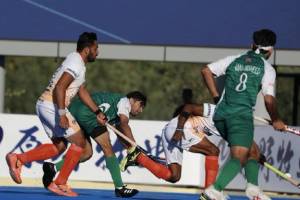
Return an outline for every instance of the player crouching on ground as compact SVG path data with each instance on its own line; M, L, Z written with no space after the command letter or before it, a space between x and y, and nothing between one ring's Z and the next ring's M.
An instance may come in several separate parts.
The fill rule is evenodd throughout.
M213 113L215 106L211 104L204 104L200 105L194 104L186 104L180 112L180 114L171 120L165 127L162 132L162 137L163 147L166 159L167 166L155 161L137 149L133 152L127 155L128 156L121 161L121 170L126 170L128 166L134 165L135 162L140 165L146 168L157 177L173 183L179 181L181 177L181 173L183 154L183 150L195 153L200 153L206 155L205 164L205 170L206 174L205 183L205 187L207 187L215 181L218 171L218 161L219 149L211 142L207 139L206 135L217 130L214 127L212 119Z

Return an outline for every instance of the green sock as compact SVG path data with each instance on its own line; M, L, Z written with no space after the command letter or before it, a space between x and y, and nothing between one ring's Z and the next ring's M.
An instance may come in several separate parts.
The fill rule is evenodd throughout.
M118 188L123 186L119 164L119 163L115 155L113 155L113 156L105 158L107 167L109 169L111 176L112 177L115 188Z
M253 159L249 160L248 160L244 168L245 170L245 175L248 183L255 184L253 185L258 185L258 177L259 169L259 165L257 161Z
M215 189L219 190L220 191L224 190L224 189L234 177L238 174L241 169L241 165L239 160L234 158L231 158L230 160L226 162L223 168L219 174L219 175L215 183L214 184Z
M63 159L56 163L55 165L56 171L60 171L62 167L64 162L64 157Z

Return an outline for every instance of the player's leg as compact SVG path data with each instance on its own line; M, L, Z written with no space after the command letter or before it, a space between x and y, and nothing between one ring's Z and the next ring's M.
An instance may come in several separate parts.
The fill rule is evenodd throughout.
M69 123L69 127L65 132L64 136L71 144L65 156L65 159L61 169L58 175L54 181L48 186L48 190L49 190L57 194L67 196L77 196L78 194L72 191L72 189L67 185L67 181L69 177L69 176L79 161L83 150L86 144L86 140L83 132L80 128L74 117L73 117L69 111L66 116L67 116Z
M215 182L218 172L219 166L218 161L219 151L218 147L213 144L212 142L207 139L207 137L204 137L200 142L190 147L189 151L195 153L201 153L205 155L205 188L206 188Z
M59 173L55 180L48 186L48 190L49 190L57 194L65 196L78 196L78 194L73 191L72 190L67 184L67 181L71 173L78 163L79 162L82 151L85 145L85 139L81 130L79 130L74 134L67 137L67 139L71 144L65 156L65 158L63 164Z
M181 164L177 163L170 163L172 164L168 164L168 167L171 172L171 177L166 181L173 183L175 183L179 181L181 177L181 174L182 168Z
M133 161L144 167L149 170L152 174L159 178L163 179L169 182L176 183L174 182L180 181L179 180L181 176L181 169L183 149L180 146L180 144L177 144L172 141L172 137L174 134L175 130L173 126L167 126L163 129L162 136L162 142L165 155L166 159L166 164L168 165L162 164L154 160L143 153L139 153L137 157ZM197 138L196 141L200 141Z
M139 153L137 157L134 161L135 162L139 165L144 167L147 169L154 175L158 178L163 179L170 182L177 182L173 180L172 181L172 173L170 169L166 165L154 160L148 156L141 152L142 153ZM175 178L175 175L174 176Z
M53 157L57 155L61 152L63 152L64 146L60 149L56 147L56 145L61 146L63 146L63 142L61 140L59 143L53 144L42 144L35 148L27 152L21 153L20 154L12 153L7 154L6 159L8 166L9 166L10 174L12 178L15 182L19 184L22 183L21 174L21 170L23 165L27 163L29 163L33 161L45 160L49 158Z
M246 163L244 169L245 167L245 175L248 183L255 184L253 185L258 185L259 164L258 161L260 157L260 152L258 147L256 143L253 140L253 143L250 149L249 157Z
M218 130L222 135L224 139L228 141L230 148L230 153L231 157L224 165L220 172L218 177L216 181L212 186L208 187L205 191L199 198L205 199L205 197L214 198L223 198L224 196L222 192L224 189L230 182L239 172L244 164L247 162L248 156L253 140L253 134L254 126L253 128L252 118L248 116L238 116L236 117L232 117L229 119L225 119L215 120L215 125Z
M10 173L11 176L15 182L20 184L22 182L21 177L21 171L22 165L33 161L44 160L48 159L55 156L64 151L66 147L62 139L55 136L56 118L55 109L53 103L48 102L44 102L38 101L36 106L37 114L45 130L45 131L49 138L52 138L52 144L42 144L35 148L29 151L20 154L12 153L7 154L6 158ZM64 131L61 127L58 131L62 132Z
M98 127L93 130L92 137L98 145L100 145L103 151L105 158L107 168L108 168L112 178L115 188L115 195L118 197L131 197L137 194L139 190L127 188L123 183L118 159L116 157L112 147L110 139L109 134L105 126L101 127Z
M92 157L93 153L91 141L88 137L86 137L86 141L85 144L86 144L82 151L82 153L80 157L80 161L79 161L80 163L84 162L88 160ZM64 158L62 159L56 163L55 162L55 167L56 171L60 171L61 168L64 162Z
M230 152L231 158L226 162L221 171L214 186L217 190L222 191L228 184L239 172L242 166L247 162L248 156L253 140L253 130L254 132L253 122L252 118L232 117L231 119L225 119L225 125L223 120L220 125L218 121L215 121L215 124L218 129L221 129L224 125L226 128L227 135L226 137L230 147Z
M86 141L85 142L85 146L83 150L82 151L81 157L80 158L80 162L84 162L88 160L92 157L93 153L92 145L90 137L84 133ZM60 171L61 168L64 162L64 158L62 158L62 159L54 164L55 171ZM46 164L50 162L45 162ZM51 164L53 165L52 162Z
M53 180L56 174L62 167L65 159L63 157L62 159L54 164L55 163L48 162L44 162L43 165L43 176L42 181L45 188L46 188L46 190ZM86 137L86 144L84 148L80 158L80 162L85 162L86 160L90 159L93 153L91 141L89 137L87 135Z
M166 181L174 183L180 180L181 176L181 168L183 156L183 150L180 146L180 145L175 143L172 141L172 137L175 131L173 127L171 125L170 127L166 126L163 130L162 135L162 143L165 155L166 162L167 166L158 162L155 161L143 153L141 153L138 155L136 160L138 164L146 168L147 169L158 178L160 178L166 180Z
M110 141L109 134L106 130L105 132L93 138L98 145L100 145L103 151L105 157L106 165L110 172L115 186L117 188L119 188L123 186L123 184L121 176L119 167L119 163L115 155Z
M224 195L223 191L233 178L238 174L242 167L242 163L246 162L249 151L249 149L244 147L238 146L234 146L230 148L231 156L231 158L225 163L222 169L221 169L218 177L214 184L205 189L204 193L201 194L200 197L201 200L216 199L226 199L225 195Z
M244 170L245 168L245 175L247 180L246 193L247 197L250 199L255 199L270 200L271 198L264 194L262 190L260 189L258 185L259 165L258 160L259 162L260 156L260 152L259 148L255 142L253 140L253 143L251 147L248 160L245 165Z

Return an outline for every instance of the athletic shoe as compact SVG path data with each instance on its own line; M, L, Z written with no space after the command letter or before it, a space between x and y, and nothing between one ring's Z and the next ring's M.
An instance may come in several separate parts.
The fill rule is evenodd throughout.
M205 194L206 193L201 193L199 199L200 200L215 200L213 199L212 199Z
M135 189L131 189L126 187L128 186L124 185L120 188L116 188L115 191L116 198L117 197L127 198L135 196L139 191Z
M137 156L141 153L141 151L135 147L130 151L129 151L125 158L122 159L120 163L120 169L122 172L126 171L126 169L130 166L135 166L139 164L136 161Z
M48 190L56 194L63 196L75 197L79 195L78 194L72 190L69 186L65 184L66 185L58 185L53 182L48 186Z
M20 184L22 183L21 174L22 164L20 160L18 160L17 156L18 155L14 153L10 153L6 155L6 161L9 168L10 175L13 180L18 184Z
M251 200L271 200L271 198L264 194L262 190L257 186L253 184L249 183L247 183L246 192L246 196Z
M44 173L42 179L43 184L45 189L49 188L48 187L52 182L56 174L55 165L53 163L49 162L44 162L43 165L43 171Z
M199 200L227 200L228 198L229 197L222 192L224 191L219 191L215 189L213 185L211 186L210 186L204 190L204 192L200 194Z

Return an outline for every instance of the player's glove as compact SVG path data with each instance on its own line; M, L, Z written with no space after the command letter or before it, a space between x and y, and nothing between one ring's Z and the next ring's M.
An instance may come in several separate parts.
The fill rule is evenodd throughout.
M215 96L217 97L213 97L213 100L216 105L219 101L220 99L220 97L219 96Z
M262 154L260 154L259 161L258 162L263 165L264 165L264 164L266 161L266 157Z

